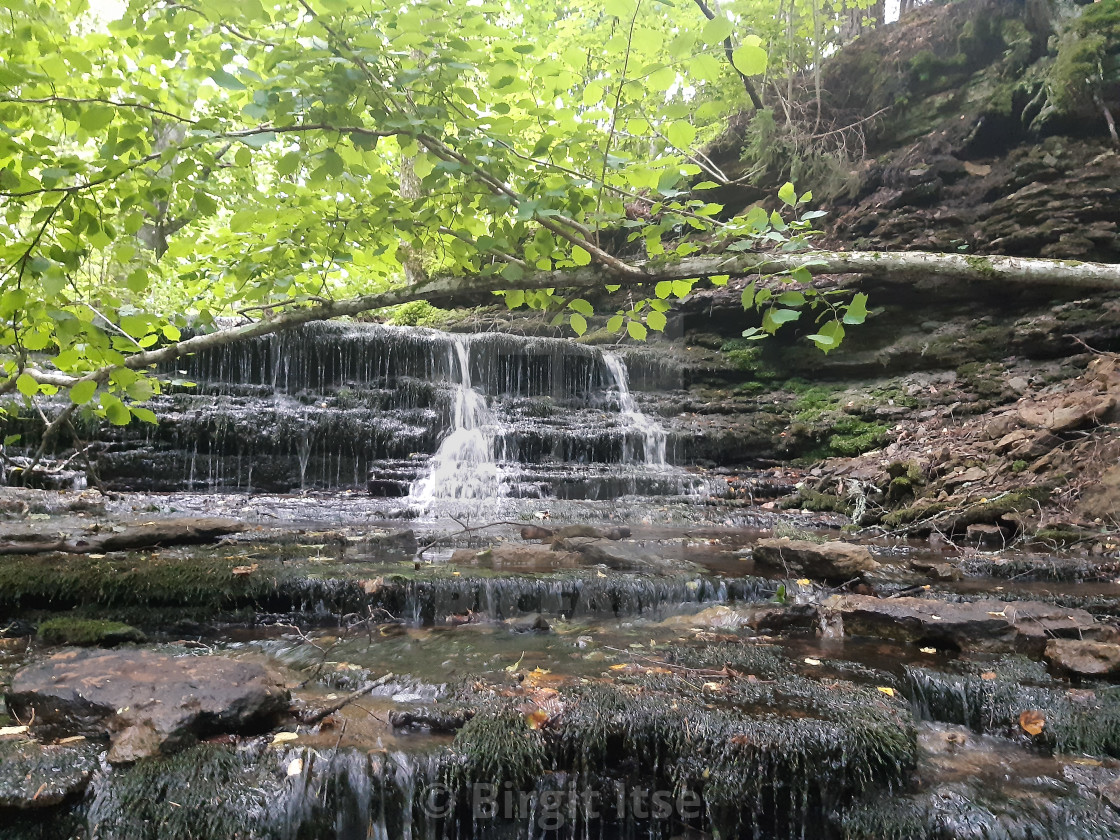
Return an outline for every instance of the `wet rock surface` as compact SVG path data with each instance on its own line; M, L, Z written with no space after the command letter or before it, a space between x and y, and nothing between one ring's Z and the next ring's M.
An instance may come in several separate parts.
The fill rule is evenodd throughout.
M819 543L787 538L763 539L757 542L753 550L753 556L757 564L773 569L784 571L794 577L804 576L834 582L845 582L861 576L880 567L866 546L835 541Z
M53 808L84 792L93 774L99 767L100 746L89 742L60 745L44 745L34 741L20 739L16 740L0 740L0 816L7 809L31 810Z
M261 666L218 657L202 656L173 657L145 649L115 652L61 652L16 673L6 697L9 710L19 718L31 721L36 732L47 738L72 736L111 737L110 760L126 761L179 749L201 736L225 732L258 731L271 725L277 716L288 709L288 690Z
M1086 611L1027 601L1008 602L990 599L959 603L912 597L882 598L857 595L832 596L825 603L825 609L836 612L842 619L845 633L853 635L868 635L936 646L941 645L963 650L990 649L1013 649L1040 655L1051 639L1090 639L1116 641L1120 636L1115 627L1099 623L1094 616Z
M1120 645L1114 643L1098 642L1075 639L1053 639L1047 642L1043 658L1058 672L1082 677L1101 678L1115 681L1120 679Z

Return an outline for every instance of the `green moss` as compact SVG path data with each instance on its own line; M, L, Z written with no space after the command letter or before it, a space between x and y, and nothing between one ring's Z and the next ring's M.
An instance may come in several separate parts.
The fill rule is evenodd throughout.
M828 439L828 446L832 453L839 456L850 457L872 450L886 442L890 428L881 424L865 421L852 417L843 417L832 424L831 429L832 433Z
M1046 82L1049 101L1059 112L1071 114L1081 110L1096 110L1094 99L1104 84L1113 84L1120 80L1120 0L1099 0L1082 8L1080 16L1068 27L1059 40L1056 56L1046 76Z
M807 489L802 491L790 506L817 512L835 512L850 516L854 509L853 501L835 494L822 493Z
M1019 459L1013 462L1011 466L1013 472L1017 473L1025 471L1028 467L1028 463L1024 460Z
M390 323L400 326L437 326L444 325L451 313L433 306L426 301L419 300L401 304L393 309L389 319Z
M886 498L887 504L893 507L907 500L912 499L915 495L914 483L908 478L900 476L891 480L887 490Z
M911 524L915 522L933 517L949 508L948 503L928 501L921 501L912 506L894 511L884 516L881 522L887 528L896 528Z
M130 625L119 622L68 616L49 619L39 624L38 637L49 644L87 646L104 646L109 647L128 642L143 642L146 638L142 632Z

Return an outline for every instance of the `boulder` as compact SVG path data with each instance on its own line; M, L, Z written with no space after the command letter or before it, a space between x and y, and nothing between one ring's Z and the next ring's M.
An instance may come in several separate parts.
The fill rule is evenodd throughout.
M1085 611L1036 602L1006 602L990 599L959 603L912 597L882 599L871 596L847 595L830 597L823 607L841 618L845 635L870 636L965 650L1012 650L1035 656L1041 656L1048 642L1056 638L1113 641L1119 637L1115 628L1097 623L1093 615Z
M1062 674L1114 680L1120 679L1120 645L1111 643L1073 639L1051 639L1046 645L1044 657L1054 670Z
M264 731L289 707L289 693L279 680L259 665L213 656L176 657L147 650L99 652L67 650L17 671L7 696L8 708L20 719L33 721L34 732L47 739L73 735L100 737L108 735L113 742L112 756L131 760L147 755L172 752L194 742L198 737L227 732Z
M795 576L801 576L835 582L844 582L860 576L879 567L867 547L838 541L821 543L787 538L759 540L754 547L753 556L757 565L781 570Z

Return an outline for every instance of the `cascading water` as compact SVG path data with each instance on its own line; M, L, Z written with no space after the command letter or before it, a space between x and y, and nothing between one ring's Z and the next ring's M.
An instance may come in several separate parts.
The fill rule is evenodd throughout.
M689 459L698 440L690 420L671 418L658 422L637 408L626 366L620 357L568 340L487 333L460 336L421 328L319 322L293 332L208 351L178 361L166 374L198 385L171 384L151 402L160 424L86 430L103 443L95 464L103 484L114 489L160 491L196 490L264 493L360 489L380 497L408 497L419 506L437 500L504 498L607 499L625 495L688 495L700 492L697 477L667 464ZM659 362L640 371L642 388L657 388L659 382L679 382L679 374Z
M667 466L666 453L667 435L665 429L639 409L630 391L628 371L623 361L617 355L610 353L603 353L603 361L612 379L618 394L620 409L623 421L636 432L641 439L640 457L631 435L626 435L624 441L623 464L644 464L649 467L663 468Z
M473 388L470 369L470 338L452 334L449 347L449 370L458 372L458 381L451 412L451 427L431 460L429 475L413 484L410 495L421 502L439 498L468 499L490 498L502 495L501 473L494 457L495 419L487 404L485 396Z

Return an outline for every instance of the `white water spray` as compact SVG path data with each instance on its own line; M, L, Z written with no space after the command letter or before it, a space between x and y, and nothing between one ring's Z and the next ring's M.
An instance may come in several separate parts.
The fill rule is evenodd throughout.
M623 461L627 464L643 464L650 467L663 468L667 467L666 452L667 433L658 423L639 409L630 391L626 366L618 356L610 353L603 353L603 360L607 369L618 392L622 422L631 429L641 440L641 456L640 460L632 436L628 434L624 436Z
M494 457L495 421L484 396L473 388L470 371L469 338L461 335L449 335L449 367L453 376L458 370L458 380L453 404L451 429L431 459L429 474L411 487L410 495L421 502L439 498L478 499L503 495L501 474Z

